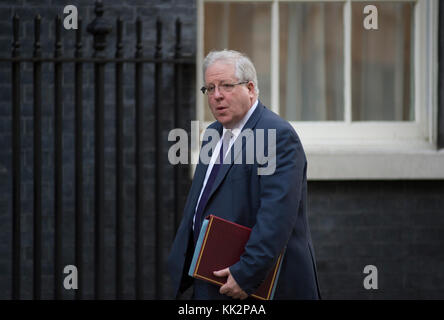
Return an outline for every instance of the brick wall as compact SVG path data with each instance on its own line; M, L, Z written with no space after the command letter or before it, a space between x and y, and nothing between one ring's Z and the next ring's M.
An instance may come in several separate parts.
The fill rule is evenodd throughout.
M309 202L309 217L314 245L316 253L321 289L324 298L329 299L442 299L444 295L444 181L333 181L329 182L311 181L308 186ZM365 265L373 265L377 267L378 275L378 290L366 290L363 285L364 278L368 275L363 273Z

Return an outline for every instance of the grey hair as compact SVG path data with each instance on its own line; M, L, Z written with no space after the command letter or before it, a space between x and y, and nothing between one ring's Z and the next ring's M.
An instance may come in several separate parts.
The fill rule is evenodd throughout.
M235 67L235 75L239 81L252 81L254 85L256 94L259 95L258 83L256 70L252 62L249 57L244 54L237 51L224 49L220 51L211 51L205 58L203 62L203 78L205 82L205 73L208 67L215 63L217 61L222 61L228 63L232 63Z

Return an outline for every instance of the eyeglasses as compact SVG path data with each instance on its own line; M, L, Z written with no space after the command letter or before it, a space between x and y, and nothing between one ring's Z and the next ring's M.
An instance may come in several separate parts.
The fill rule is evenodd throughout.
M223 93L231 92L237 84L238 85L249 83L249 81L241 81L243 82L233 83L227 83L221 84L217 87L219 87L219 91ZM211 85L207 87L203 86L200 90L201 90L203 94L210 95L214 94L216 86L215 85Z

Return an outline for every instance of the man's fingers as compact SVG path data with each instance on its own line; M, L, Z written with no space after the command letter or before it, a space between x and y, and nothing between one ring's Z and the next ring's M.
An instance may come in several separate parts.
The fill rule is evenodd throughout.
M221 287L219 292L222 294L224 294L228 293L230 288L229 287L226 283L225 285L224 285Z
M227 276L228 278L226 283L219 290L220 294L224 294L231 297L235 299L240 299L242 300L247 298L248 296L239 286L231 275L229 268L225 268L225 269L214 271L213 274L218 277L223 277Z
M229 296L233 298L234 299L239 299L239 294L241 293L235 290L233 290L231 291L228 293L227 292L227 296Z
M241 291L236 292L233 296L234 299L238 299L243 300L247 298L248 296L245 292L241 290Z
M230 275L229 268L226 268L221 270L215 271L214 270L213 274L218 277L223 277L228 276Z
M240 298L241 300L245 300L248 296L249 295L244 292L242 292Z

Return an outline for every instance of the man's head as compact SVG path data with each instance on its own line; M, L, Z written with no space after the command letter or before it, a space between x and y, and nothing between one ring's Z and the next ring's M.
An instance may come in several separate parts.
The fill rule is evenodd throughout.
M243 118L257 98L259 92L255 67L249 58L243 54L236 51L228 50L213 51L208 54L204 60L203 65L203 72L206 91L210 108L215 118L227 128L231 128Z

